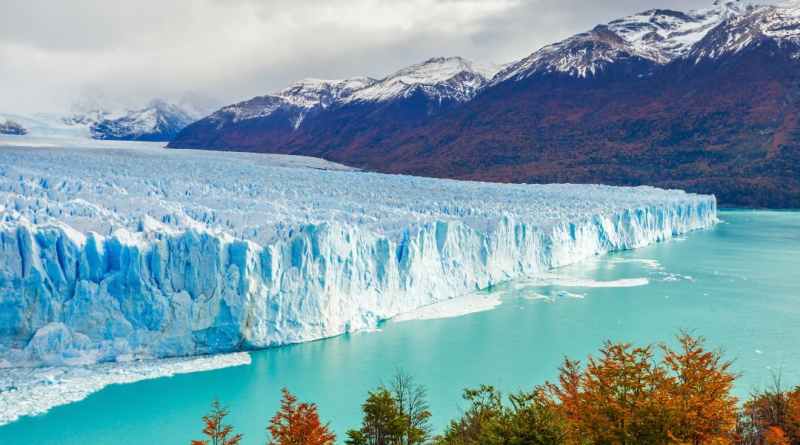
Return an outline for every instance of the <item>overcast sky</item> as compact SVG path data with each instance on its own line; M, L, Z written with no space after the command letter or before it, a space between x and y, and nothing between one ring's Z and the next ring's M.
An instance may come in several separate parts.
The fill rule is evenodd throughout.
M402 67L435 56L458 55L485 63L504 63L525 56L544 45L624 15L656 7L684 10L710 6L711 1L669 0L189 0L0 0L0 112L62 111L86 95L129 106L139 105L154 97L177 99L186 94L211 98L220 103L229 103L280 89L294 80L306 77L337 78L360 75L381 77Z

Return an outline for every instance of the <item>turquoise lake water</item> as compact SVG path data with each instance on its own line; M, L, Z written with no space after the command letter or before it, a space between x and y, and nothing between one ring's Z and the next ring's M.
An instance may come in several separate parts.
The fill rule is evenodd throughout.
M280 388L286 386L301 398L314 401L340 438L360 421L359 407L367 392L401 368L427 387L436 430L461 411L461 389L483 383L493 384L506 392L529 387L555 377L563 357L583 358L597 349L605 339L646 343L670 340L681 328L706 337L712 346L723 348L741 374L736 391L741 396L770 383L772 374L779 372L785 385L800 385L800 212L727 211L719 214L723 222L711 230L689 234L684 238L628 252L614 254L558 270L557 274L584 279L585 283L647 278L648 284L634 287L535 287L525 283L511 283L491 290L503 296L503 304L493 310L449 319L386 323L380 332L352 334L322 341L252 353L252 365L109 387L80 402L55 408L43 416L29 417L0 428L0 445L188 444L201 429L200 419L215 396L232 409L230 421L244 436L244 445L266 443L265 423L277 410Z

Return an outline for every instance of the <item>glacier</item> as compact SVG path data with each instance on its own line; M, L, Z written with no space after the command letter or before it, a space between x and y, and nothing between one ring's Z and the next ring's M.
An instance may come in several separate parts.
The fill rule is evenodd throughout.
M0 150L0 367L61 366L241 351L323 338L376 327L383 320L509 280L532 276L606 252L635 248L716 224L716 198L673 190L566 184L550 185L492 184L361 172L321 160L289 156L184 150L139 146L135 148L6 147Z

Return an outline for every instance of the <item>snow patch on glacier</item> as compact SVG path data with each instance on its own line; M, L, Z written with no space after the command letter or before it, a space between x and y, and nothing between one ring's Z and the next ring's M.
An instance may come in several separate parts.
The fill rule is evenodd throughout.
M81 364L129 358L169 357L245 350L317 339L376 327L381 320L510 280L530 276L606 252L635 248L713 225L717 221L715 197L649 187L626 188L595 185L505 185L333 170L325 161L293 163L282 158L239 153L178 151L149 148L126 149L26 148L0 150L0 367Z

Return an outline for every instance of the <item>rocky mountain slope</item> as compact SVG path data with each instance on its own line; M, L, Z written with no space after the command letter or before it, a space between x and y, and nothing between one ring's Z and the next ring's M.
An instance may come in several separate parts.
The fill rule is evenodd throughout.
M648 184L716 194L723 205L800 207L800 5L797 1L778 6L756 6L717 1L708 9L684 12L655 9L616 20L541 49L495 73L458 58L431 60L380 80L364 79L349 90L312 100L313 106L296 107L286 95L297 97L290 91L232 106L251 106L246 118L234 119L223 110L184 129L169 146L300 154L311 155L379 171L507 182L596 182L625 185ZM282 105L270 108L264 104L277 101Z

